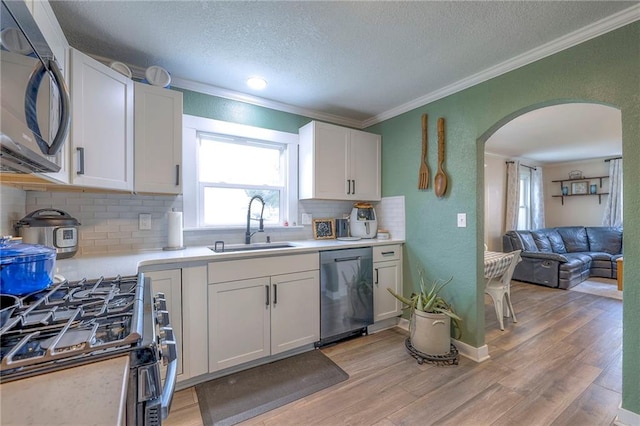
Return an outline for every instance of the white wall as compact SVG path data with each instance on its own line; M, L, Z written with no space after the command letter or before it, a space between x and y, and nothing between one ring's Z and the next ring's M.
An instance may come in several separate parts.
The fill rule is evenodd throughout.
M587 161L566 163L543 167L545 199L545 217L546 227L579 225L586 226L601 226L607 196L586 196L564 197L564 206L561 197L552 197L552 195L561 195L561 184L552 180L568 179L570 171L581 170L584 177L605 176L609 175L609 163L601 159ZM603 179L601 189L599 179L582 179L578 181L589 181L589 184L598 184L598 192L608 193L609 179ZM564 182L563 185L568 186L571 194L571 182Z
M0 185L0 235L5 236L11 235L16 236L13 226L16 222L25 216L26 191L8 186L4 185Z
M490 251L502 251L502 236L504 232L504 223L506 180L506 162L508 158L492 154L486 153L484 158L485 200L485 234L484 239Z

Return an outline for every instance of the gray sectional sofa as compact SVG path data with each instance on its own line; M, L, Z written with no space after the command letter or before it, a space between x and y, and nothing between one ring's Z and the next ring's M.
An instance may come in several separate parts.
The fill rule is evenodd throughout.
M591 276L609 278L617 278L617 259L622 256L622 245L623 233L622 228L570 226L566 227L546 228L533 231L508 231L503 237L503 251L508 252L520 249L522 261L517 265L513 275L514 280L522 281L556 288L567 289L576 285Z

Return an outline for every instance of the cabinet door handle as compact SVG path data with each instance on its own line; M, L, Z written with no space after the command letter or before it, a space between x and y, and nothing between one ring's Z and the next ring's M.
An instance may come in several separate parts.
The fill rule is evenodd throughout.
M275 306L277 303L277 284L273 284L274 293L273 296L273 305Z
M268 285L265 285L266 295L266 306L268 307L270 303L270 290Z
M378 285L379 283L379 272L378 268L375 268L376 277L375 280L375 284Z
M353 193L355 196L356 192L356 185L355 180L352 180L353 188Z
M389 251L385 252L380 253L384 256L390 255L394 255L396 253L393 251Z
M84 148L82 147L76 147L79 157L79 166L77 172L78 175L83 175L85 172L85 167Z
M347 195L350 195L351 193L351 180L347 179L348 188L347 191Z
M176 176L175 185L178 186L180 185L180 166L178 163L176 166Z

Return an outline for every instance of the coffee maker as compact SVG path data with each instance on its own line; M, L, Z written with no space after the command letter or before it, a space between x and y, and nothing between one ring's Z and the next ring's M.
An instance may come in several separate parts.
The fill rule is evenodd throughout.
M352 237L371 238L375 238L377 233L377 217L374 209L370 203L355 203L350 216L350 232Z

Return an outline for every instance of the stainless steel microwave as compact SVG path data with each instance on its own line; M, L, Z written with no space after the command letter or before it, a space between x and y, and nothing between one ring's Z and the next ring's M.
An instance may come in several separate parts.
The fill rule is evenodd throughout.
M70 110L68 90L61 71L52 52L27 7L23 1L9 1L1 0L0 53L0 87L2 91L1 102L0 133L0 171L19 173L46 172L56 172L60 170L58 158L68 132L70 123Z

